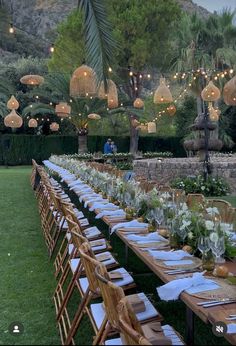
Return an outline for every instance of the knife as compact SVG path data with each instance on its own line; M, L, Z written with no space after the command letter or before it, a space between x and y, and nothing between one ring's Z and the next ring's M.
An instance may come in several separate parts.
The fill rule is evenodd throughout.
M229 304L236 303L236 300L230 300L228 301L224 301L213 303L208 303L210 304L201 305L205 308L212 307L220 305L224 305Z

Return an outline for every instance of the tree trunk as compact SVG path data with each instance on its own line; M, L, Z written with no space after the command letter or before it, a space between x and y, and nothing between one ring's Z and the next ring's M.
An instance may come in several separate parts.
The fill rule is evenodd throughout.
M135 156L138 150L139 131L140 130L138 130L132 125L131 116L130 118L130 153L131 153Z
M87 141L87 135L78 135L78 153L84 153L88 152Z
M201 115L203 111L202 106L202 101L201 96L198 96L197 99L197 114L200 115Z

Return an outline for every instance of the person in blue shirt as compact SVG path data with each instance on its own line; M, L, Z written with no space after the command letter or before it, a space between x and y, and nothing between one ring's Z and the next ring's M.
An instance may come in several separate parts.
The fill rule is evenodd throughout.
M111 154L112 152L111 141L110 137L105 144L104 147L104 154Z

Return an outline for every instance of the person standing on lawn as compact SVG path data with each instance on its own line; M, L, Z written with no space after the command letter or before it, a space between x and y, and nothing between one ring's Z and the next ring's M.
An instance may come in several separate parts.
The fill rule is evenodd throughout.
M110 138L108 138L108 139L104 146L104 154L111 154L112 152L111 142L112 142Z
M111 142L112 153L115 154L117 153L117 147L114 141Z

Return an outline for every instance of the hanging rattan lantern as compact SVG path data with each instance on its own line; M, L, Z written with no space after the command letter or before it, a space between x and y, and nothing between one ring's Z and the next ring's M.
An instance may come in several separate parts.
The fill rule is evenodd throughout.
M138 98L136 98L133 104L134 108L138 108L139 109L144 107L144 103L142 99Z
M36 119L30 119L28 123L28 127L31 128L36 128L38 125L38 123Z
M20 79L21 84L22 83L23 84L35 86L41 85L44 81L44 78L42 76L38 75L26 75L24 76Z
M56 105L55 109L55 113L56 113L58 117L64 118L69 117L69 116L71 112L71 106L69 105L65 102L60 102L60 103Z
M236 104L236 77L235 75L232 79L225 84L223 91L224 102L228 105L235 106Z
M52 122L50 125L50 130L54 132L58 131L59 129L59 124L55 122Z
M167 111L170 116L171 116L175 115L176 111L176 108L174 104L170 105L168 108L167 106Z
M173 102L173 98L169 88L166 85L165 78L160 78L160 84L156 90L154 94L154 103L156 104L169 103Z
M147 126L148 132L149 133L156 133L156 123L154 122L148 122Z
M94 120L100 120L101 118L102 117L98 114L92 113L88 115L88 118Z
M18 115L14 109L4 118L4 125L7 127L16 128L20 128L22 126L23 122L22 118Z
M75 97L87 97L96 96L96 75L93 69L87 65L83 65L81 66L75 70L70 81L70 96Z
M136 129L140 129L141 132L147 132L148 130L148 126L144 124L141 124L137 126Z
M205 101L209 102L213 102L219 99L221 94L219 88L216 87L212 81L210 81L206 87L202 90L201 95L202 99Z
M215 109L212 105L210 108L209 106L209 116L212 121L218 121L219 119L220 113L221 113L219 109Z
M116 89L116 86L114 82L110 79L108 79L107 82L107 92L105 92L104 83L103 81L101 82L99 87L98 90L98 98L103 99L107 99L109 91L109 90L113 88Z
M12 95L10 99L8 100L7 104L7 108L11 110L17 110L19 107L19 103L16 98Z

